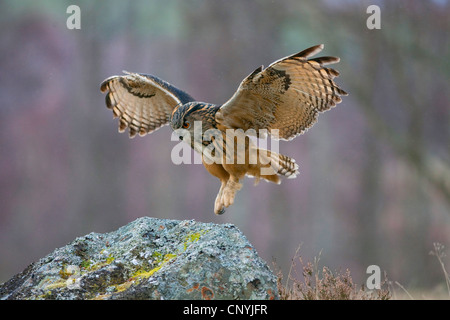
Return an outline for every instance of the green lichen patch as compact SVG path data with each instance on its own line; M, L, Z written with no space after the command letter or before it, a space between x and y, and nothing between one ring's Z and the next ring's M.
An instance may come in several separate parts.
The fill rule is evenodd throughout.
M198 232L190 233L185 237L183 245L184 247L184 251L186 251L189 246L190 245L195 242L199 241L200 237L210 231L208 230L201 230Z
M136 272L132 278L134 279L139 278L147 278L151 276L156 272L160 270L164 265L173 259L175 259L177 255L173 254L166 254L162 259L157 262L157 266L152 269L147 271L145 270L140 269Z

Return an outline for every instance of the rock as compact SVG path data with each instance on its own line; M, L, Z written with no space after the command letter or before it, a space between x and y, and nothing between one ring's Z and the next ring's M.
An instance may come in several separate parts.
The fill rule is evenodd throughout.
M188 221L169 220L144 217L136 220L113 232L103 234L93 233L80 237L29 266L22 272L0 285L0 299L190 299L278 299L276 278L245 237L234 225L228 224L221 225Z

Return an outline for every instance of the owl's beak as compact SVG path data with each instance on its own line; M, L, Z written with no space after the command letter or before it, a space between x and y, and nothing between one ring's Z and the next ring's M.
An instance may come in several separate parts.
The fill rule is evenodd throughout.
M183 140L183 136L179 136L179 139L182 141Z

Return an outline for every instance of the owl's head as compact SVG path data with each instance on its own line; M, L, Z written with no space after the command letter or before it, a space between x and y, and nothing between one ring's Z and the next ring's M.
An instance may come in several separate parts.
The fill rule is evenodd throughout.
M173 130L183 129L188 130L190 134L194 134L194 123L198 131L201 127L202 132L215 127L215 119L214 117L218 107L212 104L203 103L199 102L190 102L174 109L171 116L171 125ZM201 126L197 125L201 122Z

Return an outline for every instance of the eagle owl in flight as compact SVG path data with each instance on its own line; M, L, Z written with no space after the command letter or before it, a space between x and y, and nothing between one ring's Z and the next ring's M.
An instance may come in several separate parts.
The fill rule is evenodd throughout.
M137 134L143 136L169 124L178 135L194 149L202 154L202 162L209 173L220 179L221 185L215 201L214 210L215 214L222 214L226 208L233 204L236 192L241 188L241 180L246 176L253 176L257 182L262 179L280 184L280 176L294 178L298 173L298 167L293 158L257 147L250 136L263 137L266 132L275 139L290 140L303 133L315 123L320 112L324 112L341 102L341 95L348 95L332 81L340 73L324 65L340 62L338 57L324 57L310 58L323 49L323 45L317 45L293 55L275 61L266 68L259 67L243 80L232 97L222 105L198 102L188 94L168 83L152 75L132 73L106 78L101 85L101 91L106 94L106 105L119 120L119 131L123 133L128 128L131 139ZM195 130L200 130L200 135L196 136Z

